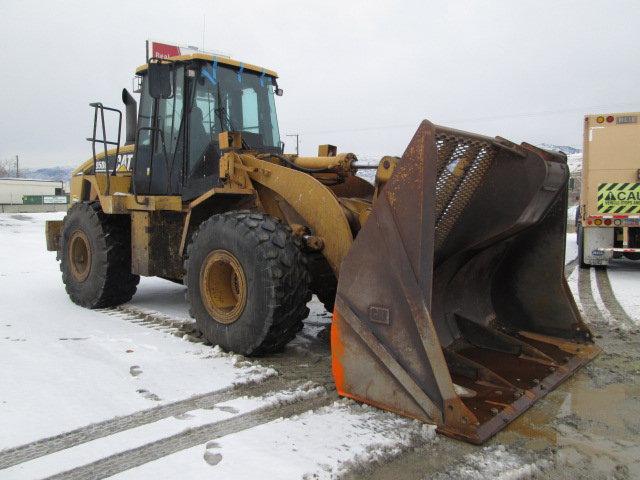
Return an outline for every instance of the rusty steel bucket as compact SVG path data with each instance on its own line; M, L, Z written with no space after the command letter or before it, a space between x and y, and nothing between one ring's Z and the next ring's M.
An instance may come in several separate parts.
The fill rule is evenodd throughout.
M525 143L517 145L499 137L492 138L446 128L423 121L384 188L375 200L372 211L341 266L331 335L333 372L339 394L436 425L440 433L481 444L599 353L590 331L581 318L564 276L568 169L564 154L549 152Z

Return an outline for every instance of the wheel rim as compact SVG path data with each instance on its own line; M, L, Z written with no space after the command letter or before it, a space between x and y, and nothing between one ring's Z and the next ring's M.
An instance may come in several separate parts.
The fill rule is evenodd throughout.
M68 254L70 268L72 275L77 282L84 282L87 278L90 272L91 268L92 253L89 240L85 233L81 230L77 230L72 233L69 241Z
M211 317L218 322L227 325L236 321L242 313L246 304L247 292L247 286L244 271L240 263L234 255L225 250L214 250L206 257L200 272L200 290L203 303Z

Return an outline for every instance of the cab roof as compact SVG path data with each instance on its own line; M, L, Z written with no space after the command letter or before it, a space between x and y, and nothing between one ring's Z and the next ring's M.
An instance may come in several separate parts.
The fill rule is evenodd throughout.
M243 67L244 69L253 71L259 73L264 73L277 79L278 75L275 71L267 69L251 64L241 62L226 56L221 56L203 53L195 53L191 54L170 57L166 59L177 62L186 62L192 60L201 60L210 62L217 61L218 63L235 67ZM148 64L145 64L138 67L135 71L137 75L145 72L148 68Z

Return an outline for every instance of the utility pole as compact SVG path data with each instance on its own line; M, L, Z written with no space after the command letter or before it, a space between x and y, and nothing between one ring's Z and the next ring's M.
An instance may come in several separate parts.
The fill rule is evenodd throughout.
M289 134L285 136L290 137L295 137L296 139L296 155L299 156L299 134L295 133L297 134Z
M19 178L19 157L20 156L16 155L16 178Z

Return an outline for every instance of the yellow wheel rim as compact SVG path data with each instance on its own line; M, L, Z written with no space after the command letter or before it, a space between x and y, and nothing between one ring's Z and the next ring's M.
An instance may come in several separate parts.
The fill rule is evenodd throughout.
M203 304L212 318L221 324L230 324L236 321L242 313L246 304L247 288L244 270L235 256L226 250L213 250L205 259L200 271L200 291Z
M84 282L90 273L91 267L92 254L89 240L85 233L81 230L76 230L71 235L68 246L68 255L71 274L77 282Z

